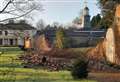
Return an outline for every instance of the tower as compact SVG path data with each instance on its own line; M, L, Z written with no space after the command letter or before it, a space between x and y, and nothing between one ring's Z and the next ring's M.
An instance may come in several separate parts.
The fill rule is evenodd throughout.
M81 27L84 28L90 28L91 27L90 22L90 21L89 8L87 6L87 2L88 1L84 0L84 6L82 16L82 22Z

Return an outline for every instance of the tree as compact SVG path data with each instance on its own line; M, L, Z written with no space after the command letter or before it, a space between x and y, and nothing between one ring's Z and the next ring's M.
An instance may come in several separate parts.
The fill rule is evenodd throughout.
M116 5L119 4L120 4L120 0L98 0L99 5L102 11L103 19L102 17L101 25L106 28L107 28L113 23L115 14Z
M106 29L109 28L112 23L113 19L112 18L110 22L109 20L111 19L104 17L103 17L100 22L100 25L102 29Z
M41 35L36 39L35 44L35 48L39 50L37 51L42 51L40 50L44 51L48 51L52 49L51 48L48 40L45 36L44 34L42 35Z
M29 21L25 20L22 19L17 21L21 24L28 24L28 22Z
M38 30L42 30L45 29L45 24L43 20L41 19L37 22L37 26L36 24Z
M91 21L91 26L94 27L100 27L101 18L100 14L97 14L95 17L94 15Z
M56 34L55 47L60 49L67 48L69 43L68 44L68 40L65 33L64 29L60 27L56 33Z
M5 17L5 19L2 18L0 21L1 22L7 21L7 20L11 19L15 19L23 17L30 17L28 18L33 17L29 15L34 11L41 11L42 9L42 5L41 5L39 0L1 0L1 3L3 3L1 6L0 15Z
M74 62L73 67L71 71L71 73L74 79L82 79L87 77L88 75L88 62L83 58L84 59L79 59Z
M58 28L60 24L57 22L53 22L52 26L57 28L57 26Z
M80 24L81 23L81 19L78 17L76 17L73 21L74 24Z
M49 23L45 28L45 30L47 30L51 29L51 25Z
M82 24L82 18L79 18L83 16L83 10L81 10L79 14L80 15L76 17L72 22L75 24Z

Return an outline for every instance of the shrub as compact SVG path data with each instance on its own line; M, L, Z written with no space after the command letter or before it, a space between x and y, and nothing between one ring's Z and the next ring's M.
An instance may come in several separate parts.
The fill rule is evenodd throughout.
M86 78L88 75L88 68L87 70L88 66L88 62L86 60L82 59L79 59L75 61L73 65L73 67L71 71L71 73L74 79L79 79Z
M70 47L69 46L69 38L66 37L66 34L64 29L63 28L59 28L56 33L56 37L54 38L56 38L55 43L55 48L62 49Z

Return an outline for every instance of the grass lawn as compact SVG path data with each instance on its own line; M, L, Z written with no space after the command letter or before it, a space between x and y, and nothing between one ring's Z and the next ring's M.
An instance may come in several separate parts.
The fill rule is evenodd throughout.
M8 68L4 68L4 71L2 68L2 72L4 72L8 71L8 73L6 74L8 75L4 75L0 76L0 82L2 81L4 82L8 82L12 81L13 82L15 79L16 81L14 82L97 82L95 81L90 80L92 81L89 80L76 80L76 81L72 79L72 76L71 78L70 72L66 71L54 72L48 72L47 70L33 69L16 68L14 69L10 68L12 69L9 71L7 70L10 70Z
M120 73L89 73L89 75L88 79L76 80L73 79L69 71L62 71L56 72L52 72L42 69L27 68L23 68L23 67L20 60L17 60L18 56L23 53L19 48L11 47L13 48L9 48L5 47L7 48L0 48L0 51L5 51L4 53L0 55L0 82L120 82ZM77 49L72 49L78 51L83 51L83 52L87 50L88 49L90 48L84 49L86 48L75 48Z
M84 79L80 80L73 80L73 79L69 71L62 71L56 72L52 72L42 69L37 69L27 68L23 68L22 64L21 66L21 61L16 59L18 58L18 56L24 52L21 51L17 48L11 48L13 49L8 48L4 49L5 48L1 48L0 50L5 52L1 55L0 56L0 82L98 82L96 81Z
M84 53L88 51L90 49L94 47L84 47L86 48L83 47L81 48L70 48L73 50L77 52L81 52Z

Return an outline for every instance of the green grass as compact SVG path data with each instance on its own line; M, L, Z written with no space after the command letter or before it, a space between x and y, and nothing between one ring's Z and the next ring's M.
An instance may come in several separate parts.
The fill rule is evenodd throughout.
M23 53L22 51L18 50L14 51L16 50L11 51L10 48L7 53L7 51L3 54L0 56L0 82L96 82L96 81L84 79L80 80L74 80L71 75L69 71L62 71L56 72L52 72L42 69L25 68L23 68L23 66L21 65L21 61L19 60L15 60L18 59L18 56Z
M88 47L82 48L84 47L80 48L70 48L73 50L77 52L80 52L85 53L90 49L93 47Z
M15 54L13 53L18 54L21 52L22 52L20 48L16 47L0 47L0 52L1 52L5 54Z
M2 81L3 80L6 82L7 82L11 81L16 80L16 82L95 82L97 81L84 80L86 79L82 80L73 80L71 76L69 71L64 71L54 72L50 72L46 70L36 69L30 69L20 68L16 68L15 70L11 68L11 71L7 71L9 70L8 68L4 68L4 69L5 70L1 69L0 70L2 70L2 72L8 72L7 75L2 75L2 77L0 77L0 81L1 80L0 82ZM4 76L4 80L3 78Z
M16 47L0 47L0 52L1 50L6 51L20 51L20 48Z

